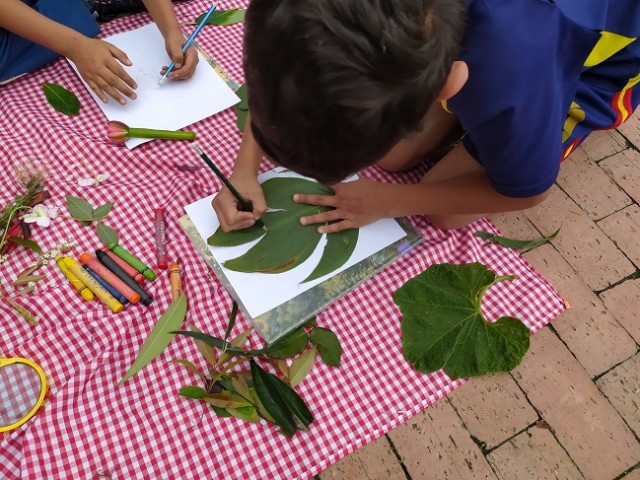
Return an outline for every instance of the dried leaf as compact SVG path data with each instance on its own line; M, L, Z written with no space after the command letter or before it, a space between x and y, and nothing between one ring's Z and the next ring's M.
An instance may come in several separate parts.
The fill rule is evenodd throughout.
M317 347L321 358L327 364L339 368L342 351L341 345L338 338L335 333L328 329L317 327L312 330L309 336L310 341Z
M66 115L78 115L80 108L80 101L74 94L63 87L59 85L51 83L44 83L43 88L45 96L49 104L56 110Z
M104 245L108 247L119 242L119 238L117 233L114 229L103 223L99 222L97 226L96 232L98 237Z
M311 348L303 353L296 359L292 363L289 370L289 374L288 378L290 386L294 387L302 381L312 369L316 355L316 348Z
M136 359L119 383L122 384L144 367L161 353L175 336L174 330L181 326L186 314L186 297L182 293L168 308L162 316L161 316L141 347Z
M239 349L242 349L247 342L252 331L252 329L247 329L241 333L232 340L231 339L230 345ZM225 363L231 359L234 356L228 352L226 352L222 355L221 355L216 365L221 365Z
M278 369L282 374L284 378L289 378L289 368L285 359L278 359L276 362Z
M105 204L98 207L93 211L93 220L103 220L108 214L114 205L114 201L109 203Z
M65 196L67 203L67 208L71 216L75 219L79 221L89 221L89 222L93 220L93 207L86 200L70 195Z

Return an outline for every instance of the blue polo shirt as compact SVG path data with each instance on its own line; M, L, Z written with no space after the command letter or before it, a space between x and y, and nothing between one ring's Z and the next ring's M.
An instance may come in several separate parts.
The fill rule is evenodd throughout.
M493 186L498 192L511 197L530 197L544 192L554 183L562 160L593 130L614 127L629 116L640 97L634 89L634 77L640 73L640 49L635 39L640 31L640 0L467 0L468 17L461 58L469 65L469 79L461 91L448 101L447 108L456 115L467 134L463 140L466 148L485 168Z

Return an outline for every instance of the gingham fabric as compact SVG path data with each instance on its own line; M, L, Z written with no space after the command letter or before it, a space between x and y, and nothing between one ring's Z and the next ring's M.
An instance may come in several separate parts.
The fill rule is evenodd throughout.
M117 479L306 479L408 419L463 383L449 379L444 373L419 374L402 358L399 310L392 300L393 291L434 263L482 262L499 275L516 274L519 280L499 283L488 291L482 308L489 320L508 314L522 319L534 333L565 309L557 291L519 255L495 245L485 247L473 234L476 230L498 231L487 219L466 228L448 233L432 228L421 216L409 219L426 241L318 315L318 324L336 331L344 350L339 370L317 361L313 371L297 388L316 418L308 431L288 440L269 425L248 424L235 419L219 419L203 404L177 396L180 386L198 384L196 376L169 361L181 357L203 365L192 339L177 337L155 361L126 383L118 385L152 327L171 301L167 271L147 287L156 300L150 307L130 306L117 316L97 301L86 303L64 279L53 262L42 270L47 276L35 293L17 300L39 316L39 324L32 328L1 300L0 348L6 356L23 356L42 364L52 387L44 409L21 428L0 438L0 479L62 479L112 478ZM223 336L232 301L176 223L184 206L219 189L221 184L185 143L155 140L131 151L106 142L106 119L65 60L61 60L0 89L0 202L7 203L18 187L12 176L13 162L28 159L41 161L49 170L48 188L53 197L46 205L64 205L64 194L84 197L95 206L111 201L117 202L106 222L119 232L122 244L149 264L154 264L153 209L164 205L167 211L169 255L181 259L189 305L187 321L214 335ZM191 126L204 148L229 175L240 140L233 108ZM242 25L204 28L197 41L237 80L242 81L241 58ZM101 246L94 229L60 217L49 228L34 227L33 237L45 250L70 238L80 243L74 256ZM80 116L68 117L51 110L40 87L45 81L63 85L78 96L82 105ZM4 287L34 260L34 255L20 248L0 268ZM151 21L146 13L113 21L103 27L103 37L141 26ZM204 0L175 4L179 20L188 23L209 7ZM85 159L97 173L109 173L112 178L98 186L81 188L76 180L90 176L81 163ZM415 182L421 174L392 175L372 167L363 173L369 178L393 182ZM249 327L240 315L233 335ZM219 8L236 6L224 2Z

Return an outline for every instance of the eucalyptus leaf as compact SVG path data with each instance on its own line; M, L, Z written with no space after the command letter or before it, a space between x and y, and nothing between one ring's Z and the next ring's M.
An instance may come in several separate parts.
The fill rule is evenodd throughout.
M312 369L316 356L316 348L310 348L293 361L289 369L289 373L288 378L290 386L294 387L300 383L308 374Z
M223 392L218 394L209 394L205 397L203 399L208 403L219 408L235 408L242 407L250 405L248 401L241 397L227 392Z
M327 364L335 367L339 367L342 352L342 348L338 338L335 333L328 329L317 327L311 331L309 337L310 341L316 346L323 361Z
M513 276L496 277L494 273L478 262L462 265L441 264L433 265L395 291L394 298L403 315L401 326L403 355L419 372L428 373L442 369L452 378L472 377L489 373L509 371L519 364L529 347L530 331L518 318L504 316L492 323L487 322L481 312L481 301L486 290L499 281L512 280Z
M279 426L287 436L291 437L296 432L297 428L291 412L281 394L271 381L272 375L264 371L255 361L251 360L251 369L254 386L257 396L260 400L262 406L269 414L273 419L275 424Z
M224 339L226 342L235 324L236 319L238 311L238 305L236 301L234 301L232 306L232 310L230 315L230 319L227 326L224 337Z
M203 388L198 386L184 386L179 390L179 395L186 398L197 399L203 399L210 394Z
M180 327L185 317L187 304L185 295L181 294L168 308L162 316L158 320L143 344L134 362L119 383L122 384L134 375L160 354L166 347L174 337L174 333L170 331Z
M232 9L222 10L215 10L207 20L206 25L227 26L242 22L245 17L245 9L233 8ZM202 20L205 14L202 14L192 22L197 26Z
M91 222L93 219L93 208L90 203L83 199L69 195L65 196L67 203L67 208L71 216L75 219L81 221L86 221Z
M240 354L247 353L242 350L233 347L227 342L217 337L214 337L200 332L188 331L173 331L169 333L182 335L191 337L201 341L206 344L227 352L236 354Z
M204 374L191 362L185 359L175 359L170 361L172 363L183 366L193 373L197 375L205 382L206 378Z
M529 240L523 240L513 239L497 235L489 232L479 231L475 233L476 237L487 240L484 245L488 245L494 243L498 244L507 248L511 248L516 249L522 252L531 250L549 242L555 239L560 230L559 227L555 232L548 236Z
M19 277L13 281L13 286L25 285L32 282L37 282L45 278L45 275L27 275L29 276L25 276Z
M103 223L99 222L97 225L96 232L98 237L104 245L108 247L119 242L119 238L117 233L114 229Z
M18 237L10 237L5 241L14 243L25 247L41 255L43 254L43 252L39 245L34 241L29 239Z
M231 340L230 345L239 349L242 349L247 342L252 330L251 329L247 329ZM217 365L221 365L230 360L234 356L228 352L225 352L218 360Z
M268 347L253 352L257 354L266 355L273 358L287 358L292 357L305 350L308 344L309 338L304 328L301 328L294 330L281 338Z
M76 96L71 92L59 85L51 83L44 83L43 88L45 96L49 104L56 110L66 115L72 116L78 114L80 109L80 102Z
M93 212L92 218L94 221L97 220L103 220L108 214L114 205L114 201L109 203L105 204L95 208Z

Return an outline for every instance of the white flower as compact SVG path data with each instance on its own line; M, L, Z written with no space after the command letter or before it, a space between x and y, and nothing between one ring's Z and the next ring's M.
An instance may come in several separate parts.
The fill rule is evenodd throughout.
M39 226L44 227L50 226L51 220L57 217L57 210L54 208L49 208L43 205L35 205L23 218L24 223L35 223Z
M83 187L95 185L96 186L105 181L109 178L109 174L105 173L101 174L97 174L94 178L82 178L78 180L78 184Z

